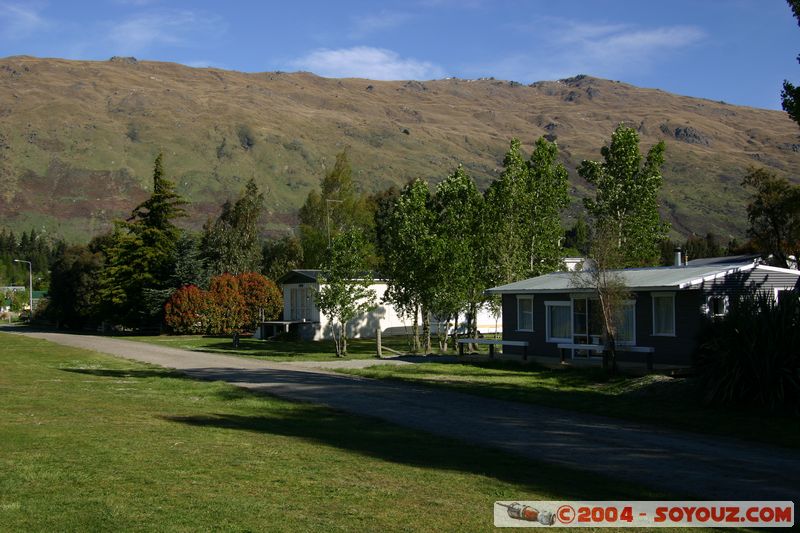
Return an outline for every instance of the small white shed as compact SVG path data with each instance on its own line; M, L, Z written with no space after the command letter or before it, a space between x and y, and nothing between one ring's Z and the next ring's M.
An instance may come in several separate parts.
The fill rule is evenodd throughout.
M308 340L332 339L332 325L328 317L321 313L314 303L314 293L320 289L320 270L292 270L277 281L283 290L284 303L283 320L268 323L275 327L282 326L285 331L296 330L301 338ZM413 318L405 319L398 314L392 304L383 300L388 287L385 281L377 280L369 286L376 292L378 305L375 309L352 320L347 324L348 336L352 338L370 338L375 336L379 326L383 335L398 335L410 333L413 327ZM493 316L489 311L483 310L478 315L478 327L481 332L494 332L497 328L501 330L502 318ZM261 336L267 336L263 331Z

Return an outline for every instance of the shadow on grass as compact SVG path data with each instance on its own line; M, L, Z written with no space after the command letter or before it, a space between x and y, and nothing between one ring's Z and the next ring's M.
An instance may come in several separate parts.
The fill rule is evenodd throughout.
M300 406L269 416L246 416L230 414L216 414L204 416L171 416L163 419L202 428L210 427L253 432L297 438L395 463L429 469L462 472L495 478L504 482L518 484L538 493L572 499L596 499L600 493L605 498L657 497L661 494L616 481L610 481L600 476L515 457L477 446L402 428L375 420L340 414L316 407Z
M200 347L193 348L193 350L200 351L220 352L221 353L230 352L262 357L277 356L283 356L295 354L299 355L311 353L325 353L328 347L323 345L315 345L290 342L250 340L241 340L238 348L234 347L231 340L225 341L220 340L219 342L207 344Z
M461 361L454 357L442 356L435 356L422 359L413 357L398 357L397 359L415 363L439 363L447 367L409 366L404 366L400 368L394 368L388 373L401 378L405 376L461 376L479 379L496 378L512 378L522 380L520 385L530 386L530 381L524 381L529 377L538 381L549 382L556 386L579 387L588 387L603 386L619 382L624 382L627 378L623 376L610 376L602 370L565 368L561 369L551 369L535 365L528 365L524 366L513 363L472 362Z
M394 357L386 357L384 358L423 364L429 363L452 364L462 363L457 356L444 354L440 355L438 354L420 355L406 354Z
M516 368L511 374L502 372L497 364L466 364L446 366L447 368L404 367L385 369L379 367L341 371L349 374L425 387L443 389L464 394L568 410L669 428L734 437L791 448L800 448L800 427L797 423L797 416L790 413L766 413L755 408L726 408L719 406L705 405L701 400L701 391L696 380L684 378L651 382L635 380L621 376L608 376L600 369L529 369L530 380ZM497 371L482 371L476 366Z
M140 378L144 379L151 378L164 378L194 380L189 376L179 372L164 370L145 370L103 369L61 368L59 370L73 373L96 376L116 378Z

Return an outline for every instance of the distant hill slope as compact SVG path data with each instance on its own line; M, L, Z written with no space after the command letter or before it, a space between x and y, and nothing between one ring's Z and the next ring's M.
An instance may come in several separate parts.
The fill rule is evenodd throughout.
M599 159L599 151L620 121L639 128L645 149L663 138L668 144L662 207L677 233L706 232L741 236L746 226L744 210L746 195L739 183L750 165L764 165L795 180L800 174L800 129L781 112L735 106L585 76L527 85L496 80L376 81L357 79L324 79L308 73L243 73L121 58L98 62L13 57L0 60L0 224L20 230L35 226L76 240L109 227L113 219L124 215L148 193L153 159L159 149L164 149L166 172L177 181L179 191L191 200L192 223L197 227L252 176L267 191L270 231L293 225L297 209L342 148L349 147L357 182L364 191L376 191L418 176L438 182L462 162L484 188L497 174L510 138L519 136L528 149L540 134L556 138L569 171L576 196L586 195L588 186L573 170L583 158Z

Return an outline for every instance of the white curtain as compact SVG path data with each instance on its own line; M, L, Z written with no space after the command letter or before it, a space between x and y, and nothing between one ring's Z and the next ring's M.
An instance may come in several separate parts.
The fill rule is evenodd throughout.
M552 306L548 306L550 317L550 330L549 335L551 338L570 339L572 334L571 329L571 308L568 306Z
M625 304L621 310L619 322L617 326L617 342L629 343L633 343L635 338L634 328L635 326L635 304L631 303L632 304Z
M533 330L533 303L532 298L526 297L518 298L518 330Z
M674 334L674 298L670 295L664 296L654 296L653 304L654 316L654 334L661 335L669 335Z

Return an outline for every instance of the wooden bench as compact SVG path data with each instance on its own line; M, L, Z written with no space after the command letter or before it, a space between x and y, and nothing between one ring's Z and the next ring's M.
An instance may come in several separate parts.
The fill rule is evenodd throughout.
M464 356L464 345L471 344L488 345L490 358L494 358L495 352L494 347L497 345L523 347L523 360L527 360L527 350L529 343L525 341L497 340L466 338L458 340L459 350L459 355Z
M592 351L601 354L605 351L605 346L600 344L561 343L557 345L561 352L561 362L565 363L565 350L581 350ZM646 353L646 364L647 370L653 370L653 355L655 348L653 347L617 345L616 349L621 352Z

